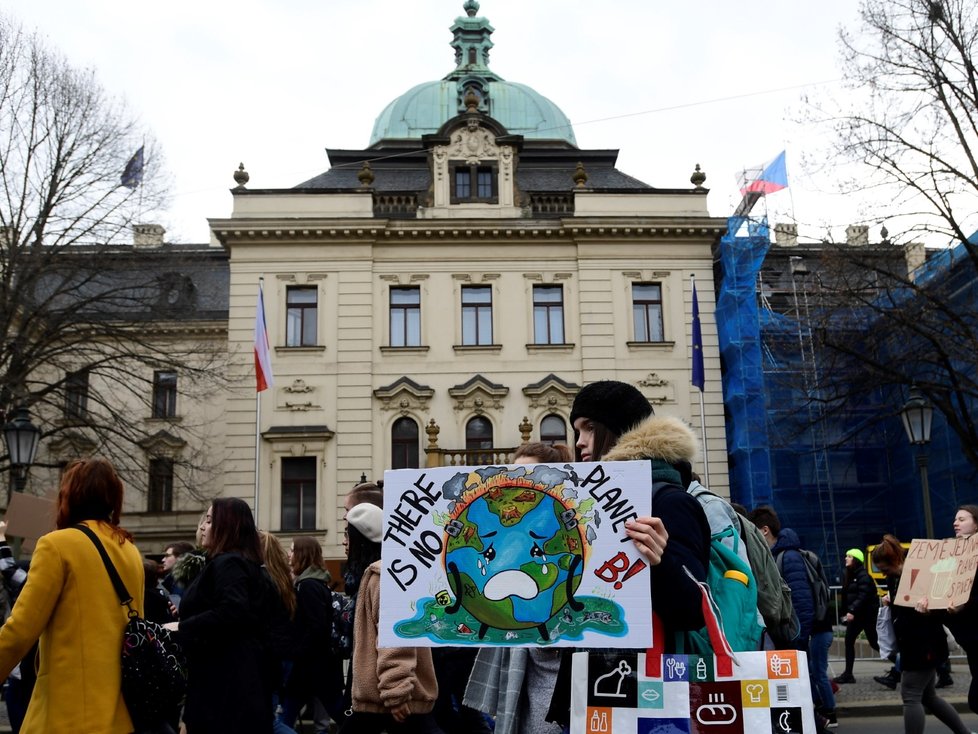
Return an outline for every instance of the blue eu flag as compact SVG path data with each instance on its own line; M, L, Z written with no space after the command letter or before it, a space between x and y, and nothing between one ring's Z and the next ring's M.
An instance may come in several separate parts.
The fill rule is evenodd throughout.
M691 384L696 387L702 392L705 386L705 375L702 345L702 337L697 294L694 280L692 287L692 369Z
M121 177L121 184L131 189L135 189L142 183L144 167L144 146L141 146L130 159L126 165Z

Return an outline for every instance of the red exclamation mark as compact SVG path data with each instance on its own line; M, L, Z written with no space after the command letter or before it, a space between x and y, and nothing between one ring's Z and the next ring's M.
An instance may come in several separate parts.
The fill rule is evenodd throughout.
M639 559L627 570L620 580L614 583L614 589L619 590L623 587L624 582L647 566L647 565L643 560Z

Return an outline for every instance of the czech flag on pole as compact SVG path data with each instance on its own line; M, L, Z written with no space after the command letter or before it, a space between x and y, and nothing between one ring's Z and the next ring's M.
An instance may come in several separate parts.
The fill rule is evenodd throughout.
M738 175L738 182L740 186L740 192L743 196L749 193L770 194L788 187L786 168L786 154L783 150L773 159L763 164L742 170Z
M694 279L692 286L692 359L691 384L703 392L705 387L705 374L702 336L697 293Z
M271 365L270 355L263 298L263 287L260 281L255 324L255 337L254 350L256 374L257 392L261 392L274 385L274 380Z

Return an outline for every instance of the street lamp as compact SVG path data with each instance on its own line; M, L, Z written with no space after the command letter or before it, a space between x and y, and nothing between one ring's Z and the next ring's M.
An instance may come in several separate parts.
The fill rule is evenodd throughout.
M917 466L921 476L922 492L926 537L933 538L934 532L930 498L927 468L927 456L925 446L930 440L933 411L933 406L916 386L911 386L909 393L909 397L900 413L907 436L910 443L920 447L916 455Z
M29 413L26 407L18 407L14 412L11 420L3 428L4 438L12 470L12 484L15 491L22 492L26 485L28 469L33 464L36 454L40 436L40 429L31 422Z

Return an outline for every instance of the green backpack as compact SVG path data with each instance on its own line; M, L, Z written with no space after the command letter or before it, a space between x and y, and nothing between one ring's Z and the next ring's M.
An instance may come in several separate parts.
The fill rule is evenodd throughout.
M706 581L718 613L720 624L730 646L734 652L760 650L763 629L758 620L758 597L757 582L749 564L738 555L739 544L743 542L739 533L729 521L721 523L705 502L714 499L722 499L707 491L700 494L691 492L703 509L712 531ZM709 636L705 627L698 631L686 633L685 653L704 653L710 650ZM653 498L660 489L672 485L658 481L653 483Z

